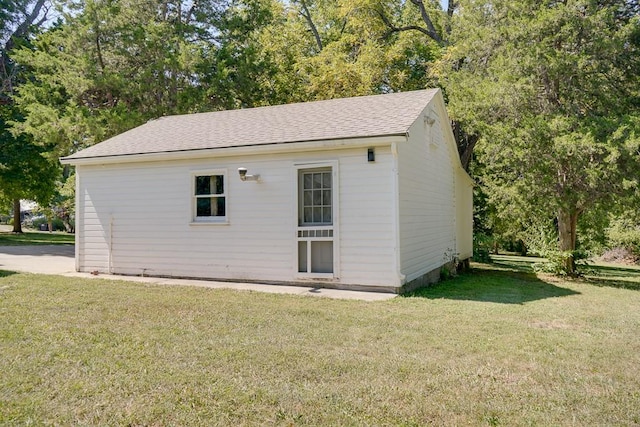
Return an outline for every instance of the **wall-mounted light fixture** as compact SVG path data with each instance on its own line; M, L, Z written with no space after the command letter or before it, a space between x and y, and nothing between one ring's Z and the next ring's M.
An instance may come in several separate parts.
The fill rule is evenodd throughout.
M367 154L368 162L375 162L375 153L374 148L368 148Z
M241 180L244 181L259 181L261 175L257 174L251 175L247 175L247 168L241 167L237 169Z

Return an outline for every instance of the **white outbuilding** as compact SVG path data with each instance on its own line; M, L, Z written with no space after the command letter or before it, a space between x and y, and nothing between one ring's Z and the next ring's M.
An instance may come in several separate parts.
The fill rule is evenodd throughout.
M462 168L441 91L435 89L227 111L162 117L60 160L76 166L76 270L83 272L96 271L113 274L306 284L314 286L401 292L437 280L441 268L454 260L463 261L472 256L472 180Z

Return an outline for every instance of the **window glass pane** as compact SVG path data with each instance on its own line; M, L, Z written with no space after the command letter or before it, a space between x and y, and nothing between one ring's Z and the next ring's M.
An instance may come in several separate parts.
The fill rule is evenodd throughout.
M201 217L211 216L211 199L209 198L198 198L196 202L196 216Z
M331 174L330 172L326 172L324 173L323 174L323 187L326 188L331 188L331 178L332 180Z
M312 204L312 191L308 190L305 190L304 193L304 200L303 205L306 206L311 206Z
M317 205L322 205L322 194L321 190L314 190L313 193L313 205L319 206Z
M331 190L323 190L322 193L322 204L325 206L331 206L332 202L331 197Z
M332 210L330 207L326 207L324 208L323 209L323 222L326 223L331 223L332 221L331 214Z
M225 201L225 197L218 197L216 201L216 211L214 215L215 216L225 216L226 214L225 208L226 210Z
M305 223L309 223L313 222L312 213L312 208L308 207L305 207L304 210L304 221Z
M322 188L322 174L320 173L314 173L313 176L313 188L315 189Z
M195 194L198 195L204 195L211 194L211 176L195 176L195 187L196 185Z
M306 189L311 189L312 187L312 174L310 173L306 173L302 176L304 177L303 180L304 181L303 188Z
M213 175L209 176L195 176L195 195L224 194L224 175Z
M224 194L224 176L222 175L216 175L211 177L213 182L213 186L215 189L215 193L212 194Z

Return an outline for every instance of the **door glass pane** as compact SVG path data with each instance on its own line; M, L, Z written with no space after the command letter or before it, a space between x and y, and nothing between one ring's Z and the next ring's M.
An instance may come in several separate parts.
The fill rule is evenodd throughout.
M316 189L322 188L322 174L320 173L314 173L313 176L313 188Z
M306 273L308 272L307 261L307 242L305 241L299 241L298 244L298 272L302 273Z
M322 222L327 224L331 224L332 220L331 215L332 210L330 207L328 207L323 208L323 220Z
M314 224L318 225L327 224L332 224L332 176L331 171L310 171L301 173L300 185L303 187L300 190L299 210L300 208L300 224L310 225Z
M324 173L323 174L323 187L326 188L331 188L332 184L331 183L331 174L330 172L326 172Z
M323 190L322 193L322 204L326 206L331 206L331 190Z
M303 186L304 189L311 189L312 187L312 174L308 173L305 173L303 176L304 183Z
M311 244L311 273L333 273L333 243L329 241L313 241Z
M303 218L305 223L309 223L313 222L312 212L312 208L310 207L305 207L304 210L304 218Z

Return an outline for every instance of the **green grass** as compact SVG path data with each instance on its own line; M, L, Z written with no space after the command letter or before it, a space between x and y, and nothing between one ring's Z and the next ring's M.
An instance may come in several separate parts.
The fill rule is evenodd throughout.
M627 277L624 270L606 270L595 285L588 280L564 280L535 275L527 270L527 259L506 258L493 265L477 265L473 274L466 274L413 295L382 302L366 302L194 288L151 286L126 282L5 273L0 276L0 425L405 425L640 425L640 291L616 287L619 276ZM640 284L640 277L634 275L628 282Z
M26 231L23 233L0 232L0 246L36 245L69 244L74 244L75 240L74 235L64 232L48 232Z

